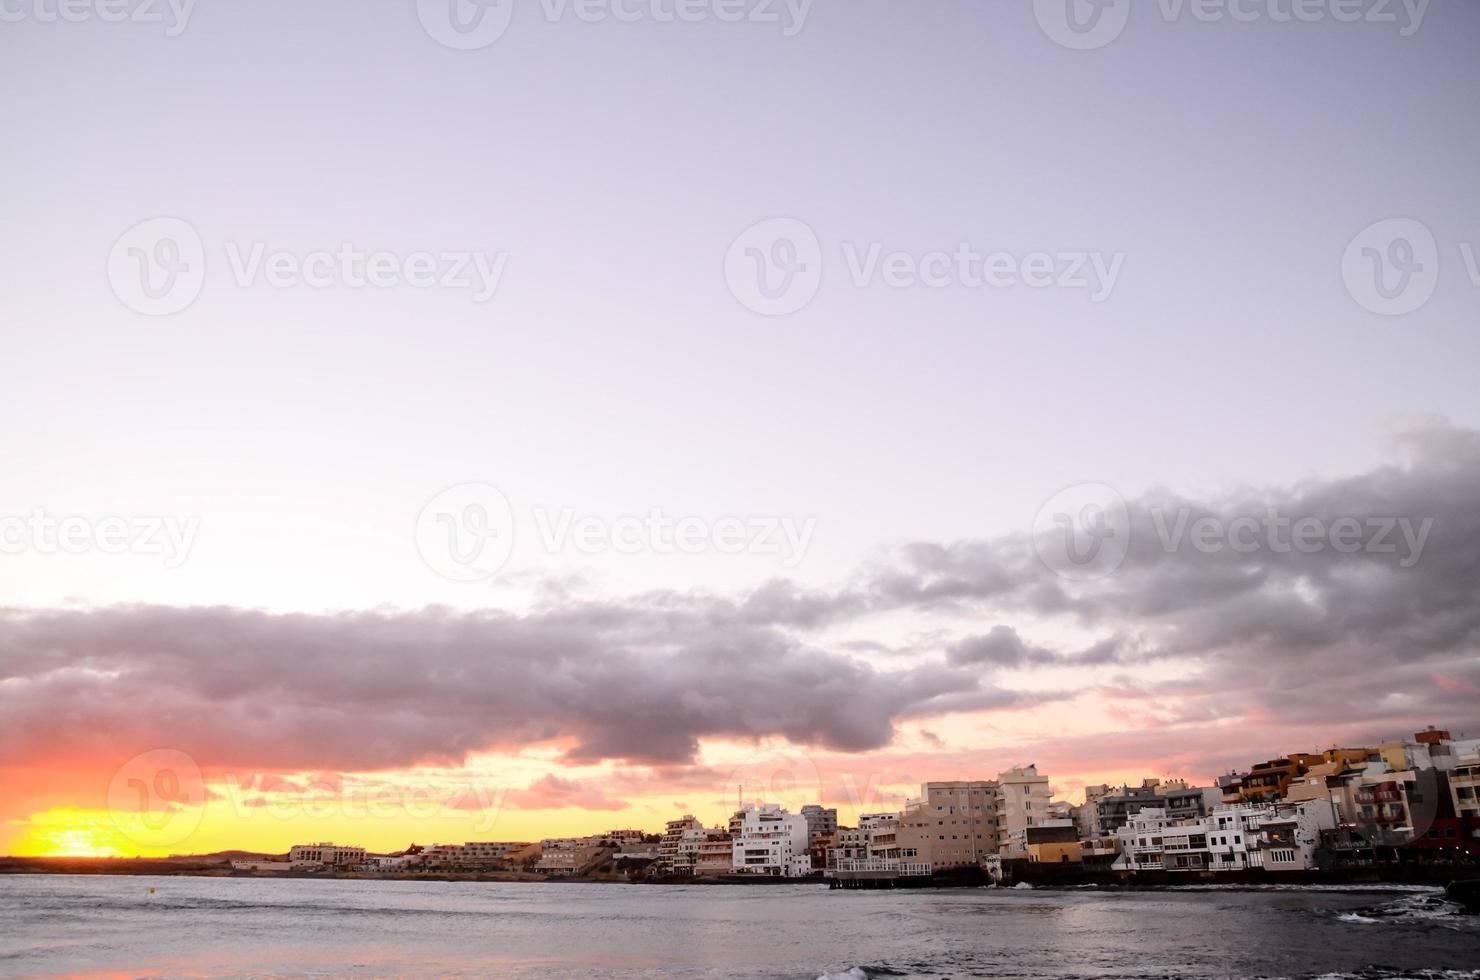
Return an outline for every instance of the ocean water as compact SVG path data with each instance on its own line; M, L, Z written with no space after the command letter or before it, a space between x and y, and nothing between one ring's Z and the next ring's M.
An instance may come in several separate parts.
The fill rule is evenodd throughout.
M1463 915L1434 889L1194 889L1153 892L992 889L829 892L825 886L650 886L224 878L0 875L0 976L72 974L126 976L427 975L565 977L911 978L915 977L1206 978L1252 977L1480 980L1480 919Z

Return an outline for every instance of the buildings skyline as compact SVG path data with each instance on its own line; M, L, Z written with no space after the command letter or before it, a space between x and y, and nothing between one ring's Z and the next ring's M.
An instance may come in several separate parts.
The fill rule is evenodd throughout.
M712 826L690 813L668 821L659 834L632 827L590 835L542 838L538 843L482 841L455 845L432 843L386 854L368 854L364 845L296 844L281 863L245 862L253 870L300 870L317 866L369 868L382 871L521 867L547 874L581 874L603 861L649 862L664 875L756 873L795 877L841 868L877 875L906 866L935 873L993 868L1001 861L1086 863L1125 870L1172 866L1160 849L1133 851L1129 839L1173 831L1196 835L1201 848L1216 827L1215 843L1230 844L1222 832L1233 829L1241 835L1232 851L1198 853L1197 864L1180 870L1295 867L1295 855L1253 853L1270 840L1300 842L1298 867L1311 870L1318 843L1327 848L1461 847L1480 855L1480 738L1467 739L1430 726L1406 739L1264 759L1201 786L1146 776L1138 785L1088 785L1080 803L1054 799L1050 779L1031 765L1010 768L989 779L927 782L898 809L858 813L851 826L840 821L838 808L807 802L794 812L775 802L747 802Z
M975 874L1006 881L1044 867L1056 874L1296 873L1369 869L1386 863L1470 866L1480 857L1480 739L1455 738L1449 731L1430 727L1402 740L1287 755L1254 763L1205 787L1147 777L1138 785L1088 787L1082 804L1053 800L1048 778L1031 765L1011 768L990 779L928 782L896 812L859 813L855 826L840 825L836 809L808 803L795 813L774 802L743 803L724 822L709 827L691 814L667 822L660 835L629 827L588 836L515 842L416 845L391 854L368 854L364 847L320 843L295 845L283 859L237 859L231 865L240 872L525 873L554 877L603 875L651 880L739 876L828 879L839 887L862 887Z

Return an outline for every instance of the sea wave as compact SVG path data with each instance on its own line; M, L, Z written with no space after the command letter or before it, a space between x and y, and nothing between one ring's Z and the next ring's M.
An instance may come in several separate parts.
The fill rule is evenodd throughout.
M1369 924L1412 922L1428 922L1459 927L1475 922L1458 903L1451 902L1438 895L1423 894L1407 896L1375 907L1338 914L1338 919L1345 922Z

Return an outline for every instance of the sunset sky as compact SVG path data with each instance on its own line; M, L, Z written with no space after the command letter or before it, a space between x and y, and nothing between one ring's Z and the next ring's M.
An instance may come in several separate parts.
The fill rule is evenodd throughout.
M385 0L353 19L326 4L201 2L181 24L19 19L0 28L3 392L0 482L0 854L169 854L332 840L386 850L432 841L519 840L728 815L738 799L838 805L841 820L898 807L927 779L984 778L1032 762L1075 802L1087 783L1211 777L1281 753L1400 737L1432 723L1480 736L1480 194L1479 5L1432 0L1418 24L1364 22L1206 21L1137 4L1122 33L1089 51L1061 44L1035 4L815 0L802 22L741 21L585 20L519 0L505 34L458 51L435 28L435 4ZM955 253L1120 259L1108 296L1056 282L974 287L952 266L940 285L861 277L862 255ZM792 218L816 236L821 281L795 312L768 316L734 272L750 256L748 228ZM182 221L203 243L201 291L178 311L145 313L117 269L174 253L134 248L133 228L158 217ZM356 286L326 258L342 247L504 261L491 299L456 284ZM1179 515L1225 528L1271 515L1359 527L1361 547L1203 549L1165 537ZM1418 308L1396 312L1352 276L1369 255L1404 264L1407 252L1361 247L1393 218L1416 222ZM1066 565L1054 528L1091 498L1120 516L1104 566ZM256 248L326 260L322 284L237 274Z

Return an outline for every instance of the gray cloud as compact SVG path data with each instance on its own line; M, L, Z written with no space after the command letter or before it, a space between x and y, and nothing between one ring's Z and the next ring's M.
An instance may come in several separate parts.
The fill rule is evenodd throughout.
M181 748L208 764L370 770L428 761L456 762L472 751L558 739L573 740L569 759L680 763L693 759L700 738L778 736L839 751L871 750L891 741L894 720L908 714L1017 703L1018 695L980 690L974 678L938 665L883 672L863 662L808 648L778 629L738 623L727 603L658 595L624 605L585 604L531 617L432 610L404 614L276 615L236 609L115 608L89 612L4 613L0 619L0 757L11 764L71 753L165 746Z
M891 743L896 722L952 712L1014 708L1069 697L1076 691L1024 694L993 682L1001 669L1168 665L1167 679L1115 683L1157 703L1156 725L1259 724L1294 712L1306 723L1340 725L1357 716L1396 730L1426 720L1480 726L1480 434L1433 423L1397 434L1397 461L1359 476L1193 502L1161 491L1127 502L1133 539L1123 566L1091 583L1062 580L1039 562L1025 533L987 541L908 545L837 590L806 590L779 580L738 598L664 591L603 603L569 597L527 616L446 611L281 615L226 608L0 612L0 764L132 747L179 746L209 763L308 769L369 769L462 759L471 751L566 739L572 762L614 759L671 766L688 764L702 739L778 737L839 752L869 751ZM1156 518L1181 509L1226 523L1276 510L1289 517L1433 519L1424 552L1409 568L1393 552L1261 549L1251 553L1163 547ZM880 613L915 616L914 635L942 638L915 652L890 652L897 670L824 648L824 628L845 623L854 635L838 648L870 650L856 626ZM1060 651L1028 643L1006 619L1061 620L1099 635L1084 649ZM955 614L996 623L985 634L954 639L940 624Z

